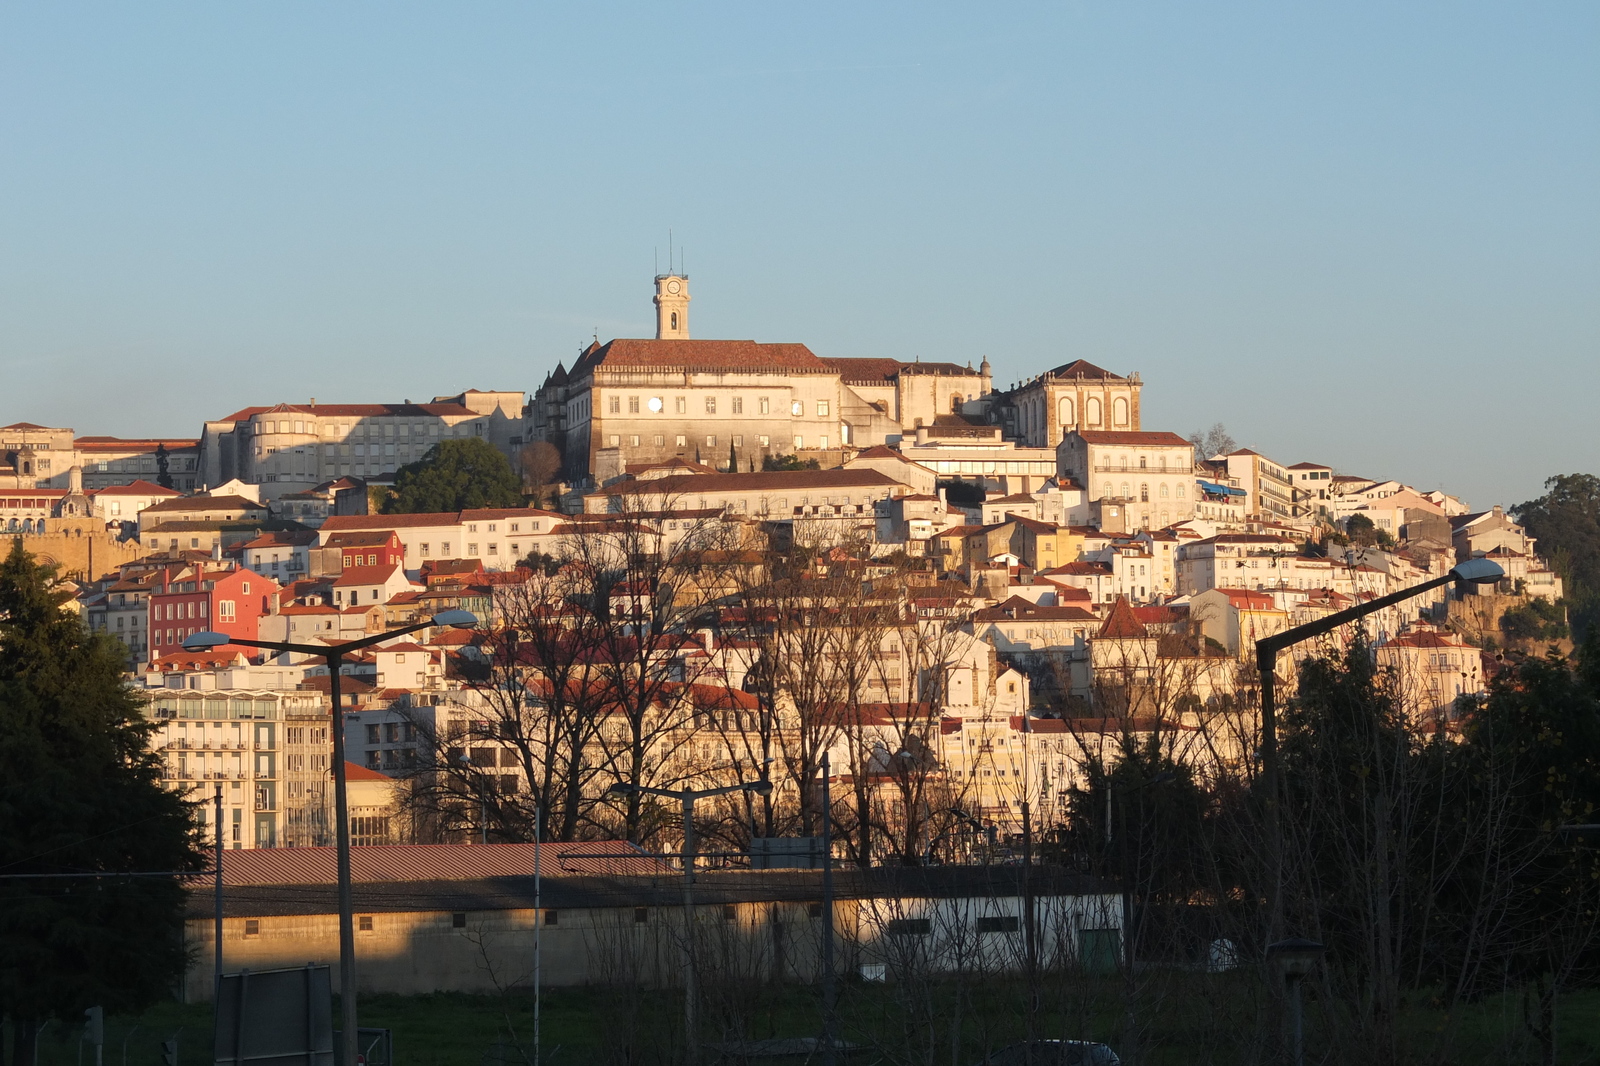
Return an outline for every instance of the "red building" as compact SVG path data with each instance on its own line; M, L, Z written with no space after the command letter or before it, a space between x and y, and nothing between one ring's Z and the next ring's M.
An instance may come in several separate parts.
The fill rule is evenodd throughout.
M397 533L392 530L334 533L325 540L324 548L337 550L339 554L339 564L341 569L394 565L405 566L405 554L404 547Z
M148 598L150 653L152 659L181 652L183 638L201 631L213 631L250 639L257 638L259 618L275 609L280 586L273 580L247 569L230 566L226 568L177 569L165 571ZM260 654L256 649L235 649L253 658Z

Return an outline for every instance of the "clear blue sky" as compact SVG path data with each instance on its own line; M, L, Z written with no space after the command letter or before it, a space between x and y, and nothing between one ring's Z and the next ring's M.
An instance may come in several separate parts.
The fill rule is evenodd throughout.
M820 354L992 362L1004 383L1078 357L1145 377L1145 427L1186 432L1217 421L1268 455L1460 492L1476 505L1529 499L1549 474L1600 468L1600 4L1574 3L1142 3L803 5L32 2L0 6L0 424L21 419L103 434L197 434L201 420L256 402L412 400L471 387L531 389L590 337L650 335L650 277L670 228L687 250L696 336L804 342Z

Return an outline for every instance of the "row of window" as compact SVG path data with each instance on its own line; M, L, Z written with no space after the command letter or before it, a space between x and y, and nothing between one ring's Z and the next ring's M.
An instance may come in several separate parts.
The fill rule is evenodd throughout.
M1138 499L1142 502L1149 502L1151 498L1150 487L1149 483L1140 483L1138 490ZM1119 498L1118 494L1114 494L1112 482L1104 482L1102 488L1102 498ZM1133 499L1130 483L1122 482L1120 486L1120 499ZM1186 484L1179 482L1175 488L1176 499L1186 499ZM1169 499L1169 486L1165 483L1161 483L1158 487L1158 496L1162 499Z
M650 396L648 400L638 395L626 396L628 414L640 414L647 410L651 413L660 414L666 411L666 399L659 396ZM745 398L740 395L729 398L728 413L736 416L745 415ZM607 399L607 414L623 414L623 396L613 395ZM685 415L689 413L689 397L680 395L673 397L674 414ZM831 400L816 400L814 404L815 415L819 418L831 417ZM714 416L719 413L719 398L715 396L704 396L704 414ZM771 399L762 395L756 399L756 414L768 416L771 412ZM806 412L805 401L795 398L790 404L790 414L794 417L804 417Z
M704 436L704 446L708 448L720 448L719 436L714 434ZM830 446L830 436L821 434L816 440L816 449L827 450ZM624 435L612 434L608 438L608 447L623 447ZM793 448L797 451L806 450L804 435L795 435L792 440ZM771 447L770 436L760 435L756 437L757 446L763 450ZM735 448L744 448L744 437L741 433L730 436L730 443ZM641 447L642 435L633 434L626 438L628 447ZM688 447L689 436L685 434L675 435L675 446L681 448ZM654 448L666 447L666 435L658 434L653 439ZM697 438L696 446L700 446Z
M319 435L330 439L356 438L437 437L441 435L441 423L435 422L397 423L388 421L368 423L318 423L304 420L268 419L261 422L258 434L304 434ZM462 423L454 427L444 426L443 436L468 436L468 424ZM484 422L471 423L473 433L483 436Z

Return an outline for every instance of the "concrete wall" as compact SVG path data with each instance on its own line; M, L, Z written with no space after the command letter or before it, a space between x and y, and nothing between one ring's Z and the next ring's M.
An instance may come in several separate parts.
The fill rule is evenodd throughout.
M361 993L418 994L439 991L489 993L533 984L534 910L355 912L358 980ZM978 917L1021 916L1019 898L837 902L838 965L849 972L876 961L897 969L915 964L943 970L969 964L1002 970L1021 967L1021 937L1019 932L979 932ZM601 984L664 986L680 981L682 913L678 906L547 910L541 934L541 983L546 986ZM759 901L734 904L704 903L697 908L697 957L702 981L814 980L819 969L821 920L812 903ZM335 988L339 982L336 914L224 919L224 970L229 972L298 966L310 962L331 964ZM1115 896L1041 898L1036 904L1042 961L1062 963L1077 958L1080 930L1120 928L1120 902ZM192 962L183 987L186 1002L208 1001L212 991L213 919L195 917L185 926ZM927 920L926 933L896 925L898 919ZM465 913L465 926L454 925L454 913ZM371 930L361 929L361 918L370 918Z

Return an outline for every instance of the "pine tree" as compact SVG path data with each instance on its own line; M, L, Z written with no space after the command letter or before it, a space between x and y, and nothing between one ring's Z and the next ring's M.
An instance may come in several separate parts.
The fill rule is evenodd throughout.
M15 1062L32 1062L32 1035L45 1017L76 1021L91 1004L113 1011L135 1010L167 994L186 968L182 932L185 892L177 878L114 876L119 872L201 869L205 863L188 803L159 784L159 760L148 749L149 727L141 713L141 700L122 678L124 655L109 637L91 633L66 605L72 593L57 589L55 567L37 564L17 539L0 566L0 875L105 872L105 877L48 879L0 878L0 1011L13 1022Z

